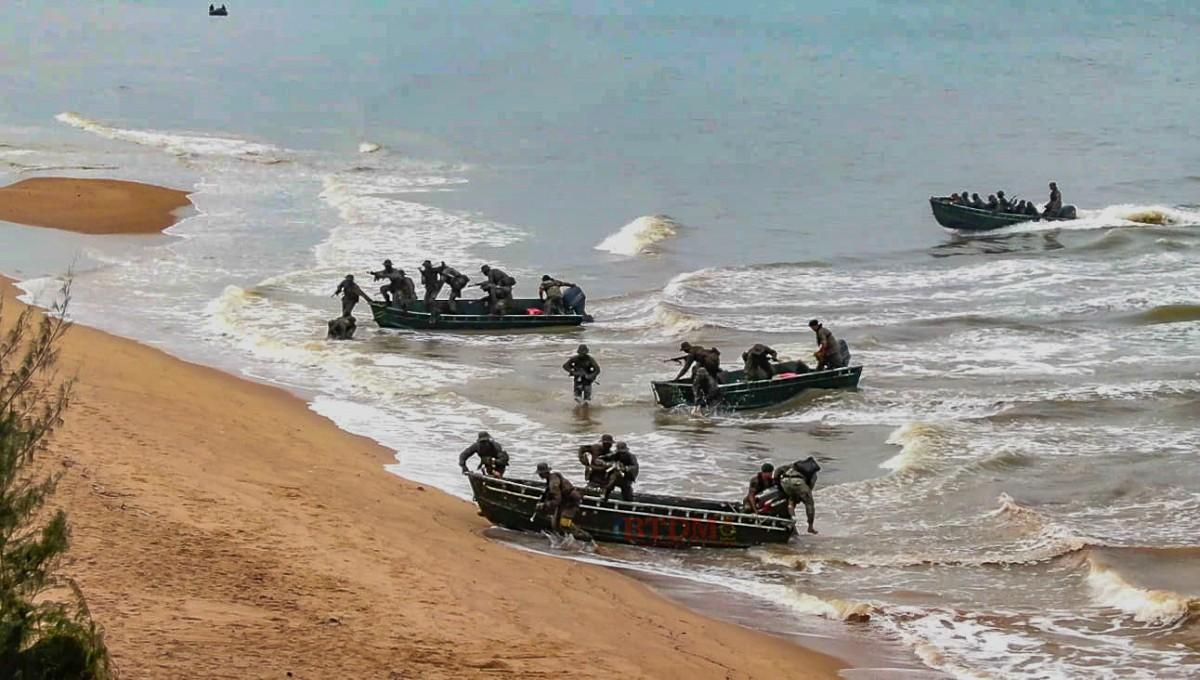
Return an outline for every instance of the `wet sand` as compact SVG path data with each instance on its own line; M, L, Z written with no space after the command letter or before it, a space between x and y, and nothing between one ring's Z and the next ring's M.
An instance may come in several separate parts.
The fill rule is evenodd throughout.
M607 569L522 552L488 541L474 505L384 472L393 453L368 440L347 434L282 390L239 379L91 329L75 326L65 340L61 362L79 377L75 399L42 464L66 472L57 496L72 522L73 545L64 569L79 581L123 674L138 677L250 677L535 678L566 673L583 678L776 678L783 668L794 678L834 678L840 662L777 638L702 616L663 599L638 582ZM4 282L6 326L19 308L10 285Z
M180 210L191 206L187 192L158 186L121 180L39 177L25 180L0 188L0 220L26 225L52 228L90 234L146 234L160 232L177 221Z

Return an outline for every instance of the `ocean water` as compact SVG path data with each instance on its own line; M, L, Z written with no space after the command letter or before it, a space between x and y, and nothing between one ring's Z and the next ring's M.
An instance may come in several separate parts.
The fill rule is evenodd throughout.
M736 498L760 463L817 455L823 466L816 495L820 535L748 553L662 552L602 546L585 559L690 580L701 593L716 586L771 609L766 629L879 641L897 665L967 678L1186 678L1200 674L1200 472L1200 152L1194 143L1200 9L1187 2L996 5L963 0L934 5L906 2L572 4L347 2L298 12L293 3L257 2L214 20L189 3L27 3L0 27L0 182L47 175L126 178L191 189L198 212L157 237L96 238L0 224L0 271L19 277L32 299L48 299L67 267L75 268L74 318L185 357L290 388L345 428L396 449L395 472L468 496L453 459L479 429L490 429L512 452L518 472L546 459L571 472L575 446L610 431L637 452L644 489ZM366 273L386 257L411 270L424 258L443 259L470 274L487 261L513 272L524 292L545 271L582 283L599 323L559 334L451 336L379 330L364 322L354 343L326 342L323 323L339 310L331 290L346 272ZM719 346L731 360L756 341L798 358L814 349L806 321L815 315L846 339L866 371L858 392L819 393L767 412L706 417L658 410L648 389L681 339ZM1084 219L1064 225L1019 224L981 237L950 233L933 223L925 197L965 189L1043 199L1045 181L1055 178ZM560 363L584 340L605 368L591 410L575 412ZM505 536L521 547L549 550L538 538Z

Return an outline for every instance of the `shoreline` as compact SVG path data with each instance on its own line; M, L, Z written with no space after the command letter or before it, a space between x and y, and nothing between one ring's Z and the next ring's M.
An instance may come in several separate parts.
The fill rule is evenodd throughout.
M121 670L143 677L233 677L289 670L297 677L330 677L330 672L376 678L403 668L419 669L414 677L536 677L547 669L583 677L697 678L702 677L771 678L787 667L790 677L831 678L847 664L789 641L696 613L618 571L519 551L488 539L473 504L398 477L381 468L395 459L387 448L341 430L285 390L253 382L82 326L74 326L63 345L63 366L80 373L75 401L46 458L68 469L55 500L70 512L74 541L64 569L80 582ZM6 279L2 290L10 313L20 305Z
M23 225L97 235L122 234L156 234L175 224L187 209L194 209L189 197L190 192L132 181L104 179L57 177L33 177L0 188L0 220Z

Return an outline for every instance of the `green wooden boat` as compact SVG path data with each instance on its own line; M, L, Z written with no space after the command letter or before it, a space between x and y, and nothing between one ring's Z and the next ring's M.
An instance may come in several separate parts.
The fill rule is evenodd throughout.
M527 309L541 309L543 303L537 299L514 299L509 308L511 313L497 317L488 313L485 300L457 300L455 312L451 313L445 300L436 301L437 313L432 315L421 300L394 303L372 302L370 306L375 321L380 327L445 331L541 330L579 326L586 318L577 314L558 315L528 314Z
M781 362L774 365L777 376L770 380L756 381L746 381L742 370L722 372L719 386L725 402L719 408L733 410L744 410L770 407L785 403L810 389L852 389L857 387L862 371L862 365L821 371L799 372L801 362ZM691 381L653 381L652 386L656 402L667 409L683 405L696 405Z
M635 493L632 502L615 498L605 501L592 490L587 490L575 520L576 525L597 541L669 548L747 548L768 543L787 543L795 533L795 520L786 515L786 504L781 509L784 514L752 514L743 511L739 501L721 501ZM476 502L483 515L495 524L519 531L545 531L550 529L550 518L535 511L546 484L540 481L489 477L476 473L468 473Z
M949 199L938 197L930 197L930 204L935 219L942 227L963 231L986 231L1024 222L1043 221L1063 221L1076 219L1076 208L1071 205L1063 206L1059 217L1051 218L993 211L952 203Z

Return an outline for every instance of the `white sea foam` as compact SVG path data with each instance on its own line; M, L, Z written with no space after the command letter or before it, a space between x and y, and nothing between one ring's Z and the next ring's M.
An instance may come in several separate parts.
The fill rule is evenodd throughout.
M381 150L382 146L377 143L367 141L361 142L358 147L358 151L365 154L374 153Z
M161 148L176 155L226 156L258 161L273 162L278 160L282 150L271 145L234 138L147 130L123 129L109 126L72 112L57 114L56 119L66 124L110 139L130 142L142 145Z
M619 255L634 256L651 252L657 244L676 235L681 227L679 223L667 215L655 215L651 216L641 216L630 222L595 246L596 250L604 251Z
M1164 226L1193 226L1200 225L1200 211L1192 209L1159 205L1115 204L1100 209L1090 210L1078 210L1078 219L1066 221L1038 222L1026 222L999 229L988 233L993 234L1016 233L1048 230L1082 230L1121 227Z
M1130 584L1114 569L1092 562L1089 566L1087 581L1095 601L1099 606L1115 608L1131 616L1138 622L1162 626L1173 624L1200 608L1200 599L1165 590L1147 589Z

